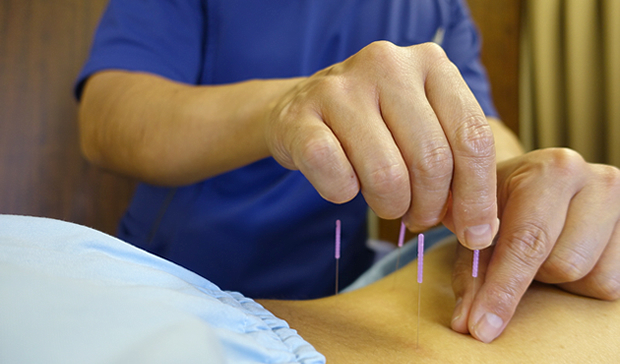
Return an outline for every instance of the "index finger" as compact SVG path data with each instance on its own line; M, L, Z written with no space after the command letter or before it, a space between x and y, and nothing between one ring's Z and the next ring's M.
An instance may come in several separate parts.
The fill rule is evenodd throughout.
M476 295L469 316L468 325L470 333L482 342L491 342L501 333L512 317L519 302L534 278L538 270L550 253L562 229L570 199L561 198L557 195L564 193L561 188L554 189L554 194L540 186L545 183L540 183L536 186L530 185L512 193L503 210L500 233L482 285ZM552 195L542 203L539 198L544 192Z
M438 57L438 60L428 72L425 85L427 96L437 116L451 147L454 160L454 172L451 191L453 199L453 204L451 209L455 232L460 242L471 249L481 249L490 245L499 227L497 216L495 144L492 131L480 106L454 64L444 57Z

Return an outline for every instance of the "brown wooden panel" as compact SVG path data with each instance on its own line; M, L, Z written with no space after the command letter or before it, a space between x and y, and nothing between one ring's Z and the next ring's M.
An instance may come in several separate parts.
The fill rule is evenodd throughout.
M134 187L134 182L97 170L82 159L78 145L76 113L77 107L72 95L72 84L84 61L92 39L92 35L107 0L1 0L0 8L0 213L24 214L57 218L83 224L110 233L115 231L117 222L126 206Z
M522 0L467 0L473 17L480 31L482 38L482 61L487 70L492 88L494 101L501 118L508 127L518 134L518 120L519 102L518 97L519 63L519 42Z

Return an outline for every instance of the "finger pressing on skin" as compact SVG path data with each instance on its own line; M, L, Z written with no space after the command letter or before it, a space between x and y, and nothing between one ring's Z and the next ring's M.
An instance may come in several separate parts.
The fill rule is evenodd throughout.
M620 222L618 222L612 235L604 250L594 268L584 277L577 281L560 284L558 286L570 292L590 297L607 300L615 300L620 299L620 265L617 263L620 262Z
M457 243L457 250L452 279L452 285L456 299L455 307L451 322L452 329L461 333L469 333L468 323L469 313L476 294L478 290L484 282L486 268L490 259L493 249L493 247L480 251L478 270L476 279L472 275L473 269L473 252Z
M437 60L428 72L425 85L428 98L441 124L450 144L454 161L454 171L452 184L453 212L453 219L456 231L455 232L461 243L471 249L481 249L490 245L499 228L496 191L496 163L493 133L478 103L455 66L444 57L437 56Z
M502 229L494 249L485 277L485 281L476 295L470 314L468 324L469 332L479 340L487 343L493 341L504 329L512 317L520 300L536 274L539 268L547 257L561 230L563 216L567 207L547 210L547 206L534 203L535 198L530 197L530 201L524 201L524 195L517 193L512 200L508 201L502 217Z
M503 205L502 212L502 227L487 272L484 284L479 291L473 303L468 324L471 334L483 342L491 342L502 332L512 317L521 298L542 265L547 259L564 228L570 205L576 195L584 186L582 178L574 174L583 167L576 154L561 150L533 152L523 163L517 161L514 168L508 168L511 164L504 164L500 170L500 182L505 187L501 192Z

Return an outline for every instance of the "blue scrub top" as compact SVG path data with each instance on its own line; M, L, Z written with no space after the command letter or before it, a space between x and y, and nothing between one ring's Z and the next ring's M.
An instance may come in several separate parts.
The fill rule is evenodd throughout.
M464 2L460 0L147 0L139 1L111 0L96 33L90 56L77 80L75 91L78 99L84 83L91 74L104 69L119 69L154 73L187 84L222 84L252 79L283 78L309 75L348 57L375 40L387 40L402 46L432 41L438 31L444 32L442 45L448 56L457 66L487 115L495 115L485 74L479 60L479 39ZM370 266L374 254L365 247L367 206L361 195L344 205L335 205L323 200L300 172L286 170L270 157L193 185L176 188L162 188L140 183L119 229L119 238L180 264L216 283L223 289L239 291L250 297L291 299L314 298L332 294L334 290L334 232L336 219L342 220L342 257L340 261L340 286L344 287Z

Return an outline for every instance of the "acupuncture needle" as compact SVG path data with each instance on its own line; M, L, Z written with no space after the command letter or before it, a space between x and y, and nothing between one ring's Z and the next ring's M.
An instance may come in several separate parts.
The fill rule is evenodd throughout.
M336 263L335 286L335 293L337 296L338 292L339 264L340 255L341 235L341 222L338 218L336 221L335 244L335 257Z
M398 242L398 253L397 258L395 271L399 270L399 264L402 245L403 247L405 232L405 226L404 222L401 221L401 225L400 230Z
M476 277L478 276L479 256L479 250L473 250L473 258L472 269L473 285L474 291L475 293L475 289Z
M421 299L421 284L423 280L423 266L424 244L424 235L419 233L418 238L418 254L417 271L418 293L418 309L417 326L417 330L416 349L419 348L420 319Z

